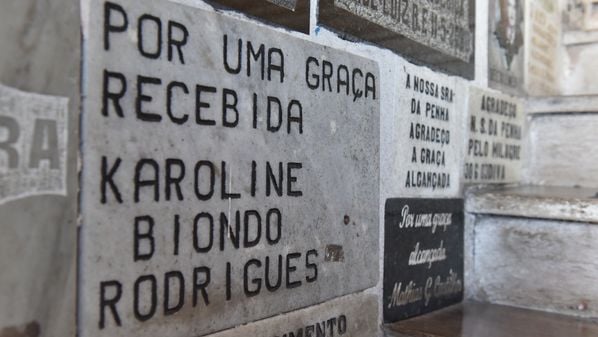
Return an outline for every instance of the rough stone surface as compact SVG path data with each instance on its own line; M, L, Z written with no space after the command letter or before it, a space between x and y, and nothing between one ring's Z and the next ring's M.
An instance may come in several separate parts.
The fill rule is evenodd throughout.
M69 125L64 134L69 142L57 152L59 156L65 156L65 165L60 168L65 174L64 187L49 194L35 194L24 186L25 196L0 205L0 336L14 336L20 333L43 337L75 336L76 254L77 163L78 140L80 45L80 20L79 1L71 0L41 1L24 0L20 1L5 1L0 6L0 84L20 90L22 95L39 94L64 103L64 98L56 100L56 96L68 98L68 111L62 107L64 125ZM20 136L33 135L25 129L35 127L29 123L21 125L21 121L32 116L29 111L19 117ZM51 111L39 111L39 115L49 119ZM30 160L29 155L19 150L21 160ZM0 132L5 140L6 129L4 124ZM44 138L51 134L44 132L35 134ZM30 140L17 140L25 144L33 144ZM17 110L23 108L19 102L13 107ZM42 149L51 144L45 141Z
M469 87L469 110L465 125L468 136L465 140L465 158L464 179L465 183L514 183L521 181L522 171L522 164L525 157L525 116L522 101L515 97L488 90L484 90L476 87Z
M544 115L532 118L529 128L529 155L526 162L526 183L534 185L544 185L592 188L598 188L596 177L598 173L598 154L595 149L595 145L598 140L598 136L595 131L598 124L598 115L591 113L585 114L566 114Z
M575 113L598 112L598 95L579 95L577 96L559 96L537 97L531 97L526 100L526 113L531 114L556 114Z
M380 147L380 196L379 211L381 224L380 229L379 245L382 252L384 243L384 212L385 200L400 195L400 188L405 182L398 177L396 173L395 159L398 140L397 126L398 122L396 114L396 108L399 102L395 95L402 89L396 78L407 62L392 52L372 45L360 43L348 43L333 32L325 28L319 28L315 37L318 42L336 48L346 48L359 55L366 57L372 57L378 62L380 69L380 94L382 98L381 102L380 131L381 138ZM379 268L380 280L376 288L377 293L382 293L382 276L383 268ZM378 296L380 315L382 312L382 297ZM383 254L379 254L380 265L383 265ZM455 83L464 80L455 78ZM377 321L382 322L381 315Z
M598 297L597 272L598 249L596 245L598 229L595 225L581 223L510 218L491 216L492 217L477 217L475 227L475 259L474 274L476 278L473 291L477 300L500 304L504 304L585 317L598 317L598 310L596 299Z
M90 13L104 13L103 2L94 0L85 2L84 44L85 48L83 134L80 330L82 336L127 336L131 334L184 336L205 334L310 305L376 285L378 276L379 118L379 84L378 68L374 62L220 14L163 1L115 1L128 16L129 29L109 33L110 48L105 49L103 17ZM165 42L161 58L142 57L139 45L149 56L156 51L156 19L144 17L141 40L137 26L142 13L186 26L188 33L187 43L169 59ZM113 100L102 100L104 70L122 73L129 89L121 97L122 118ZM335 76L341 63L352 77L337 86L337 77L324 81L321 68L333 67ZM176 80L188 86L188 95L181 84L175 84L171 103L174 120L168 114L167 84ZM122 81L112 74L106 87L108 92L120 93ZM111 26L123 25L122 11L111 12ZM256 55L262 43L265 66L274 65L262 72ZM238 39L242 39L241 71L236 73ZM343 259L334 259L324 253L331 247L342 252ZM276 99L271 99L271 115L266 112L269 95L281 101L280 118ZM119 303L100 307L102 297ZM300 103L302 108L302 129L297 121ZM182 40L181 30L177 28L173 39ZM261 219L261 233L257 229L257 213ZM169 289L169 301L165 304L165 289ZM174 159L167 174L167 159ZM252 109L254 92L258 109ZM171 183L182 176L180 186ZM144 80L140 75L161 80ZM228 54L224 56L224 35ZM247 56L249 40L253 48ZM181 298L181 283L186 286ZM280 212L281 227L276 224ZM284 67L284 78L278 67Z
M335 336L358 337L373 337L378 336L378 325L377 316L378 310L376 294L359 293L331 300L311 307L284 314L252 323L211 335L209 337L233 337L256 336L302 336Z
M466 194L466 211L472 213L501 215L519 217L590 222L594 223L598 222L598 200L596 196L598 189L542 186L520 186L516 187L469 189Z
M523 84L524 70L524 1L508 0L490 0L488 14L488 27L489 31L488 42L488 56L489 86L511 94L521 94L524 88Z

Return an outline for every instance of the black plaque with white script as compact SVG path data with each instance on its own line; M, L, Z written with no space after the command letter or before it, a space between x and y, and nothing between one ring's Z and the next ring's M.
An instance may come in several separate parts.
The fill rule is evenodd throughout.
M463 270L464 266L463 247L463 199L414 199L394 198L386 200L385 209L385 242L383 292L383 314L385 323L394 322L430 312L460 302L463 297Z

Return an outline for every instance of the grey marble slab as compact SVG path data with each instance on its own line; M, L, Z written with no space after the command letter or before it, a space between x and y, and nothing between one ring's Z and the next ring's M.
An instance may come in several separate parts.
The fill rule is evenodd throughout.
M598 112L598 95L574 95L570 96L555 96L535 97L531 97L526 100L526 113L531 114L556 114L579 113L594 113Z
M583 317L595 320L598 315L598 309L594 299L598 296L598 287L596 277L598 250L596 246L597 227L586 223L493 216L478 216L475 222L474 262L471 286L474 300L552 312L577 317Z
M562 106L567 111L573 110L575 106L579 107L580 113L540 114L534 114L529 126L529 155L526 162L526 184L593 188L597 188L598 184L596 180L598 157L596 150L597 135L595 131L598 124L598 115L590 111L595 109L590 106L592 100L580 99L581 106L571 100L558 104L559 110Z
M85 1L84 52L84 96L82 134L81 256L80 260L80 336L128 336L139 333L148 336L198 336L301 308L376 285L378 272L379 134L379 73L375 62L209 10L201 10L167 1Z
M469 189L466 194L466 211L478 214L490 214L517 217L547 219L552 220L582 221L592 223L598 223L598 201L596 197L598 189L548 186L519 186L515 187L508 187L494 188L490 187Z

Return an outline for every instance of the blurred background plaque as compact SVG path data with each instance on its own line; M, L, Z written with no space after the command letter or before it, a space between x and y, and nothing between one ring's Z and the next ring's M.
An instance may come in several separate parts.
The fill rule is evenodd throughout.
M415 64L428 66L436 70L470 79L474 77L474 49L475 1L469 0L428 1L424 0L401 1L396 0L319 0L319 23L339 33L341 37L350 40L365 40L393 50Z
M233 9L244 13L252 17L292 30L299 31L305 33L309 33L309 24L310 0L217 0L208 1L217 7L215 8L224 9Z
M489 15L488 58L489 86L507 93L516 95L521 93L523 89L524 61L524 10L523 1L517 0L493 0L489 2Z

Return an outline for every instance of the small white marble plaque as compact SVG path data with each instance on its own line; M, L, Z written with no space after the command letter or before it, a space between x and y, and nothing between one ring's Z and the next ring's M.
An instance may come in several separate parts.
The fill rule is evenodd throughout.
M468 131L468 136L466 140L464 179L465 183L514 183L520 181L523 155L523 139L525 124L525 118L522 103L520 99L497 92L471 87L469 95L469 112L466 127Z
M142 1L130 0L88 0L84 2L84 34L81 233L79 329L81 336L201 336L375 286L378 277L379 127L379 70L375 62L209 10L202 10L163 0Z
M20 91L0 84L0 204L12 200L34 195L51 194L66 195L67 125L68 98L36 94Z
M457 196L460 191L460 179L461 129L462 119L465 113L465 97L463 85L458 79L403 62L397 76L398 88L395 108L389 119L385 117L385 121L390 121L392 128L385 127L382 137L384 142L394 144L394 148L387 146L391 153L390 169L382 174L382 178L399 185L394 190L396 195L403 197L428 197Z
M252 323L209 336L210 337L234 337L257 336L280 337L313 337L322 336L331 337L336 336L341 337L375 337L378 332L378 302L376 294L359 293L346 296L307 308Z

